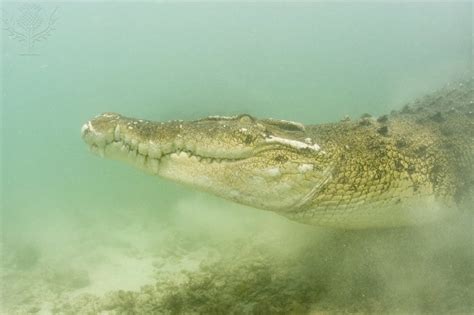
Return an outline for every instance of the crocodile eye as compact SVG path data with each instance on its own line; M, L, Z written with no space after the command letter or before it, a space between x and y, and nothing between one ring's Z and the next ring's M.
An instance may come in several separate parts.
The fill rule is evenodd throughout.
M275 127L288 131L305 131L305 130L304 126L300 123L296 122L281 120L270 119L266 119L265 122L266 123Z
M250 123L254 122L254 118L251 116L247 114L243 114L239 116L238 117L239 121L243 123Z

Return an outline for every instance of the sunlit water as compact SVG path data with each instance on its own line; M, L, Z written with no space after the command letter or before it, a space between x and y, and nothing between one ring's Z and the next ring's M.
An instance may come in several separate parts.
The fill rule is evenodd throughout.
M230 115L242 113L312 123L335 121L347 116L357 117L367 112L379 116L472 71L471 3L287 3L100 3L88 2L71 4L58 2L51 4L3 3L1 128L2 310L3 314L48 313L68 314L95 313L153 314L157 313L250 314L289 314L358 312L363 313L473 313L474 291L472 217L469 213L449 225L402 230L343 232L296 224L270 213L236 205L145 174L117 162L102 160L89 153L80 138L80 125L105 110L153 120L194 119L209 115Z

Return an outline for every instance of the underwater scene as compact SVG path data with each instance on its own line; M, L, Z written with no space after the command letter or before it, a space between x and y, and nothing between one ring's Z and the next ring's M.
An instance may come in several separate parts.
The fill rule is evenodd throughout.
M413 2L409 1L299 2L242 1L44 2L1 2L1 165L0 314L474 314L474 159L472 1Z

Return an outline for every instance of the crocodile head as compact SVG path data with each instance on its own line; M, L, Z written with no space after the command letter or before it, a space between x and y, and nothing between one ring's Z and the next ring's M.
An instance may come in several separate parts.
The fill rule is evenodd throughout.
M125 161L148 172L207 191L228 199L258 208L276 211L290 211L303 207L317 192L319 187L330 178L330 155L308 138L304 126L298 123L271 119L257 119L248 115L229 117L212 116L194 121L179 121L157 122L129 118L113 113L104 113L87 122L82 128L82 136L93 152L105 157Z

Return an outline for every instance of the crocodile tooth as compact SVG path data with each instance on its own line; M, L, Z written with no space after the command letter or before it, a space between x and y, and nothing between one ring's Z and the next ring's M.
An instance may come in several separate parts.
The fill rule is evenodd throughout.
M189 154L187 152L183 151L182 151L178 153L178 156L181 158L188 158L189 156Z
M164 155L165 154L175 151L174 150L174 145L171 143L165 143L160 145L160 148Z
M102 159L105 155L105 147L101 146L103 147L99 147L98 146L97 151Z
M137 156L137 151L132 149L133 150L130 150L128 154L128 158L133 161L135 161L135 160Z
M156 174L158 173L159 163L157 159L149 158L148 161L148 166L153 173Z
M148 148L148 153L150 157L155 158L160 158L162 155L162 151L158 145L156 144L151 144L151 142Z
M180 149L184 148L184 144L182 138L179 138L179 137L175 139L174 143L174 147Z
M128 151L129 151L127 146L126 144L122 144L120 148L120 151L123 153L128 153Z
M186 145L184 146L186 150L193 152L197 151L196 150L196 146L195 144L191 142L192 143L186 143Z
M120 126L121 125L117 124L114 131L114 140L116 141L120 141Z
M136 157L136 162L138 165L139 166L145 166L145 156L140 154L139 153Z
M129 143L130 145L131 140L130 136L128 136L125 132L125 134L121 136L121 140L123 143L128 145Z
M114 142L106 146L105 147L104 149L105 153L107 156L117 154L115 153L120 152L121 148L121 144L116 142Z
M143 155L147 155L148 153L148 145L145 143L140 143L138 146L138 152Z

